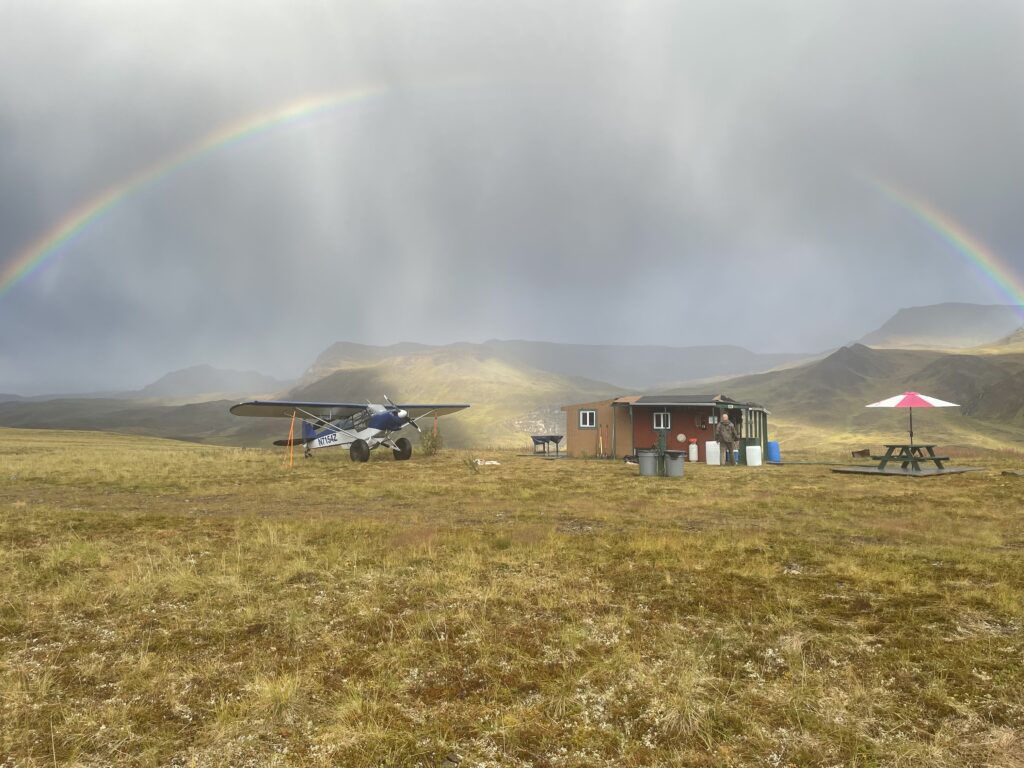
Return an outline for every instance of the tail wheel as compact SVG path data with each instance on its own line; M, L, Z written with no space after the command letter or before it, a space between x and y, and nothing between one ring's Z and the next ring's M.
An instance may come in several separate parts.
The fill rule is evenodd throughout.
M412 452L412 443L406 438L402 437L395 441L396 448L393 451L393 453L395 460L401 461L410 459Z
M367 443L363 440L357 439L350 445L350 457L353 462L368 462L370 455L370 449Z

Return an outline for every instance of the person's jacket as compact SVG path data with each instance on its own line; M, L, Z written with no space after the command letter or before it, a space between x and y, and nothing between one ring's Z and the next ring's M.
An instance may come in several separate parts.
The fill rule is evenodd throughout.
M715 431L716 440L720 442L729 444L737 442L738 438L738 433L735 425L731 422L720 421L716 426Z

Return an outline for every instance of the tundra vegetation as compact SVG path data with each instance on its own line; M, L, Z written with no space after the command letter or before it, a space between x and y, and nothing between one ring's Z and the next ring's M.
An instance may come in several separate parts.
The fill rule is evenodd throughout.
M825 466L713 468L687 465L685 479L645 478L621 462L544 461L505 452L445 452L395 463L386 452L359 466L342 450L284 467L282 453L85 433L1 430L0 443L0 765L687 766L1024 766L1024 479L999 474L1022 463L1018 453L985 450L970 457L984 472L918 480L832 475ZM468 460L479 456L502 463L470 469Z

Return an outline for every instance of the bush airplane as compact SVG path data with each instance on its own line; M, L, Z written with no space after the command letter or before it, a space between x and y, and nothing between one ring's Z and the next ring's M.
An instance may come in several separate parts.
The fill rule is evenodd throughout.
M293 420L292 429L289 438L275 441L275 445L291 446L304 445L304 456L309 457L313 449L348 446L351 460L357 462L368 462L371 450L383 446L391 449L396 460L408 460L412 454L412 443L405 437L392 438L392 434L410 425L421 432L417 421L428 416L442 416L468 408L469 404L424 404L402 405L395 404L385 395L385 404L321 403L289 401L253 401L240 403L229 408L232 414L242 416L288 418ZM294 435L294 419L302 420L301 436Z

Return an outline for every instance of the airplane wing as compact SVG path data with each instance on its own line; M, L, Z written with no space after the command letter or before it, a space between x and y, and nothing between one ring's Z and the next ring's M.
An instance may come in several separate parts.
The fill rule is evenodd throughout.
M233 415L244 416L290 418L294 415L312 417L328 421L349 417L367 409L367 403L323 403L292 401L251 401L234 405L229 410ZM411 419L417 419L429 415L441 416L453 413L471 407L467 404L396 404L396 407L407 411Z
M234 405L229 409L233 415L244 416L290 418L294 415L301 417L313 417L326 421L330 421L341 418L346 418L363 411L368 407L365 403L322 403L291 401L251 401Z
M471 407L467 404L396 404L396 407L406 411L411 419L418 419L430 415L434 415L441 416L450 414Z

